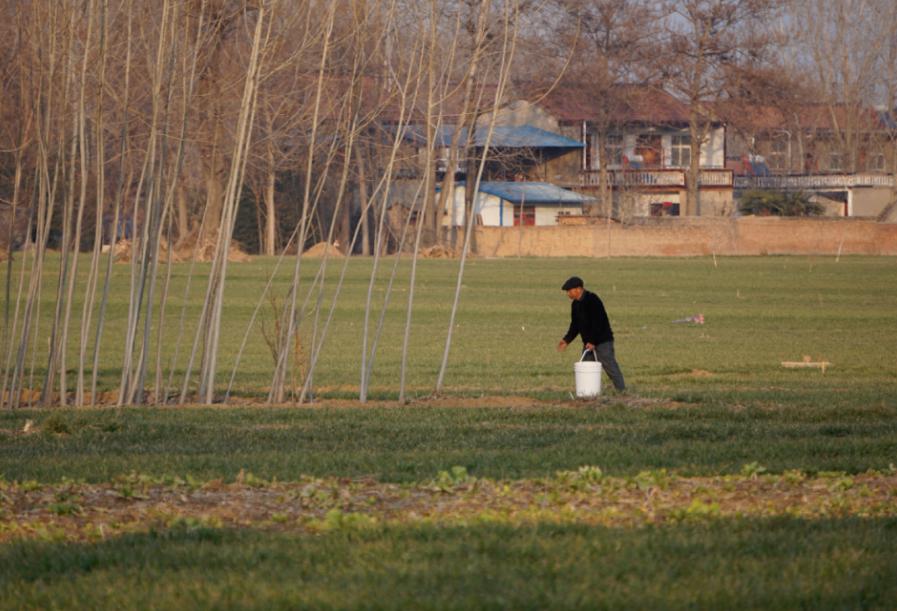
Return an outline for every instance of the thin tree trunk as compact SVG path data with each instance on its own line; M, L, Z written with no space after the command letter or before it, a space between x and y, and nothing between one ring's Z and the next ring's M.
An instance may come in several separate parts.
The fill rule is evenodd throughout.
M96 105L95 130L96 162L96 191L94 241L86 292L81 317L79 361L75 405L81 407L84 403L84 390L85 384L84 375L92 316L95 301L102 241L105 185L104 168L105 159L103 125L103 85L98 90L98 99ZM100 60L99 80L101 84L105 84L106 49L106 24L107 0L101 0L98 18L99 25L99 48ZM81 168L84 173L82 180L86 184L87 173L86 164ZM96 397L91 394L90 405L96 404ZM97 4L92 4L91 13L95 12Z
M269 396L269 402L283 402L284 386L288 364L288 351L296 329L297 302L301 269L302 253L306 239L311 208L311 186L317 137L318 119L320 115L326 67L331 47L331 37L334 27L336 7L333 3L328 10L325 30L322 34L323 45L319 64L312 123L312 130L309 142L302 207L297 245L297 253L291 287L291 297L288 311L288 317L282 337L280 353L276 363Z
M356 144L354 152L355 152L358 176L358 191L360 203L361 214L360 221L362 229L362 236L361 255L366 256L371 255L370 242L369 213L367 212L369 199L365 157L361 149L361 145Z
M386 182L382 192L376 236L377 241L374 251L374 256L365 305L365 311L362 332L362 355L359 397L360 403L366 403L369 385L369 368L366 361L373 358L373 354L368 355L368 335L372 296L380 259L382 255L385 238L385 229L384 225L389 199L389 186L394 172L395 162L402 140L406 125L406 112L415 105L418 91L417 87L409 100L408 89L415 73L410 67L400 95L400 107L398 123L388 162L382 176ZM421 81L418 74L417 83Z
M187 193L186 188L183 182L179 182L177 189L177 232L178 238L176 244L182 244L190 233Z
M127 16L127 42L125 59L124 88L122 100L123 121L120 132L119 163L119 180L113 205L112 236L110 242L110 247L106 263L106 268L95 333L91 385L91 394L94 398L97 392L99 363L106 310L108 304L115 251L115 246L118 240L118 236L121 208L127 184L131 184L132 174L125 171L128 149L127 140L128 106L130 98L130 85L133 21L133 9L132 0L128 0L126 12Z
M246 73L246 78L237 133L237 138L225 200L212 275L210 279L210 294L214 286L214 293L211 304L207 340L204 347L205 365L200 381L200 399L207 404L212 404L214 393L214 382L217 365L218 348L229 250L234 227L249 146L251 130L256 110L260 56L268 37L263 37L266 13L264 3L259 7L251 54Z
M491 143L500 104L509 76L509 67L512 61L516 44L517 26L517 8L504 5L503 46L499 76L486 136L477 174L475 191L479 190L480 183ZM474 214L466 219L465 239L456 280L456 285L442 361L437 378L435 392L439 393L442 389L448 362L456 316L459 304L465 265L471 242L471 234L474 229ZM479 36L485 36L485 20L488 0L483 0L483 10L478 21ZM511 30L512 14L514 23L513 32Z
M265 226L263 251L265 255L271 256L275 255L276 243L277 211L275 199L276 191L276 172L274 134L273 118L267 109L265 114L268 138L265 149L266 155L265 211Z

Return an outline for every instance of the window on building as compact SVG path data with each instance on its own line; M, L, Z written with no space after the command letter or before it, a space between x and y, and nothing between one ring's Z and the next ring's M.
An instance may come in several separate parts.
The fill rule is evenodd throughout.
M606 138L606 147L608 163L608 167L618 167L622 165L623 149L623 137L620 135L608 135Z
M690 135L673 135L671 138L671 152L670 163L671 167L686 167L690 165L691 161L691 148Z
M831 151L829 155L829 171L843 171L845 166L844 161L844 155L839 151Z
M788 169L788 159L789 141L784 137L778 137L771 142L769 158L768 159L768 165L772 170L783 171Z
M664 202L660 202L650 203L649 208L649 213L652 217L675 216L680 216L680 205L677 203L666 201Z
M631 161L639 164L639 167L646 168L656 168L662 166L663 154L662 138L660 134L639 134L636 139L634 152L635 156Z
M514 207L514 225L518 226L522 225L527 226L535 226L535 208L529 207L522 208L520 207Z
M867 161L867 170L874 172L884 172L886 168L886 164L885 155L880 152L874 152L869 154Z

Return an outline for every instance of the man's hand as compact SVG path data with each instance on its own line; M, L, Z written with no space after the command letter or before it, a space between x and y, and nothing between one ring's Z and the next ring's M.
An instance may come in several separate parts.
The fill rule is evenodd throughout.
M567 345L568 345L566 341L562 339L558 344L557 347L557 351L560 352L564 351L567 347Z
M586 342L584 346L585 350L590 351L595 349L595 345L589 342Z

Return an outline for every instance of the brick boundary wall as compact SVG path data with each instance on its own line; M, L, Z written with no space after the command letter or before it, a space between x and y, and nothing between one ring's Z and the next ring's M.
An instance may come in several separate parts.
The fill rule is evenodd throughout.
M812 219L765 217L744 217L740 218L692 219L648 219L627 225L601 223L594 225L533 226L507 228L477 227L477 255L485 257L514 257L518 256L549 257L760 255L897 255L897 224L861 219Z

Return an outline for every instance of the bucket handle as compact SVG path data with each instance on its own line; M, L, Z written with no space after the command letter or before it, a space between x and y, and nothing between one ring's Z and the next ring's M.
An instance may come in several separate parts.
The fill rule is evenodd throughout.
M587 349L583 351L580 360L581 363L588 352L592 352L595 358L596 363L598 360L597 356L597 352L593 349L589 350Z

